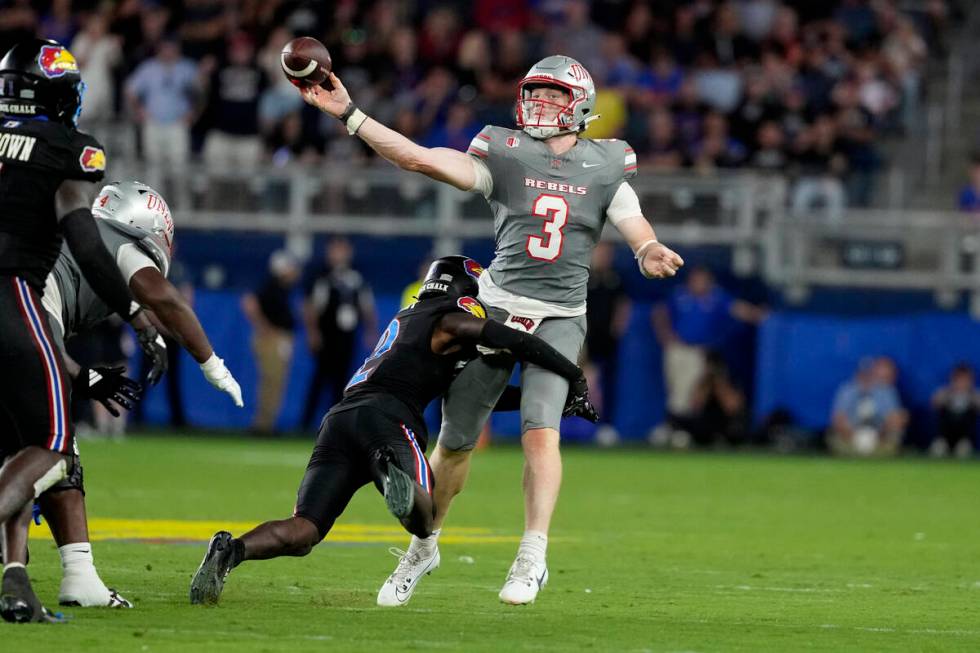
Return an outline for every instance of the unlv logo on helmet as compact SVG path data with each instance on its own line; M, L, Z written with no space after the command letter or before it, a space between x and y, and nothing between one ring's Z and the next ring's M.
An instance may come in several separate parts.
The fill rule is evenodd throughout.
M589 74L585 68L581 64L576 63L569 66L569 75L573 77L577 81L581 81L591 79Z
M466 259L464 262L464 269L468 275L478 280L484 269L478 262L472 259Z
M86 146L83 150L79 158L80 165L83 171L89 172L104 171L106 167L106 160L104 152L101 148L97 148L92 146Z
M486 313L484 308L476 298L465 296L458 299L457 304L462 309L479 318L484 319L486 318Z
M69 72L78 72L79 69L75 58L68 50L61 46L51 45L43 45L40 49L38 57L38 64L43 74L49 78L58 78Z

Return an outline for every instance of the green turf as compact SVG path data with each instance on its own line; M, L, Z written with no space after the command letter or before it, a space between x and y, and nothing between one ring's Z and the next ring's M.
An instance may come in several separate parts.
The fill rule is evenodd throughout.
M647 452L568 449L565 453L565 479L550 550L551 583L532 607L499 605L496 595L515 550L512 544L443 545L443 568L423 582L408 608L375 608L374 594L395 563L385 544L321 545L307 558L247 563L232 573L219 608L188 606L188 583L205 547L118 542L95 543L96 561L105 580L138 603L133 611L71 610L72 624L62 627L0 625L0 651L400 651L404 650L541 651L980 650L980 512L977 507L980 466L919 460L859 461L738 455L659 455ZM229 439L133 438L123 443L85 443L90 515L104 517L260 520L288 515L310 445L300 442L263 442ZM477 454L468 489L456 504L449 526L487 526L497 534L518 535L521 527L520 450L500 448ZM51 544L34 542L31 569L41 599L54 603L59 575L56 551ZM368 487L359 494L341 522L390 524L381 499Z

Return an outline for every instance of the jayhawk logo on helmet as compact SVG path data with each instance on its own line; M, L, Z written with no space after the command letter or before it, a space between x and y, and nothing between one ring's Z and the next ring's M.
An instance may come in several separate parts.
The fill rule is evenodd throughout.
M106 167L106 159L104 151L100 148L90 146L86 146L80 155L79 160L80 165L83 171L90 172L104 171Z
M478 318L485 319L486 317L486 312L482 304L477 299L467 296L465 296L458 299L457 304L459 307Z
M464 267L467 274L473 278L478 280L484 269L478 262L472 259L466 259L464 262Z
M49 78L58 78L69 72L78 72L79 68L75 57L66 49L62 46L58 45L45 45L41 47L38 57L38 64L43 74Z

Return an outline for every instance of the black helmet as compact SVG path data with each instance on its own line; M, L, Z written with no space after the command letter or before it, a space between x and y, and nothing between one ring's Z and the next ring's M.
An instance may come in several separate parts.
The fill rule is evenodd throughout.
M80 113L84 87L75 57L64 47L53 40L31 39L16 43L0 61L0 114L12 117L25 117L42 116L75 127Z
M474 260L463 256L445 256L437 259L431 264L423 281L417 296L418 300L422 300L444 295L452 297L475 296L479 293L478 279L483 270L482 266Z

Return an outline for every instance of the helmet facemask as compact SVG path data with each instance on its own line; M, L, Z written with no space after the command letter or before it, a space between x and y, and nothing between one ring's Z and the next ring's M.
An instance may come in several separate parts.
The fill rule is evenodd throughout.
M568 84L546 77L527 77L519 85L519 97L517 107L517 124L533 138L544 139L564 133L577 133L582 127L575 124L575 107L587 99L587 91L582 87ZM551 89L558 90L568 98L566 103L543 97L532 97L536 89Z

